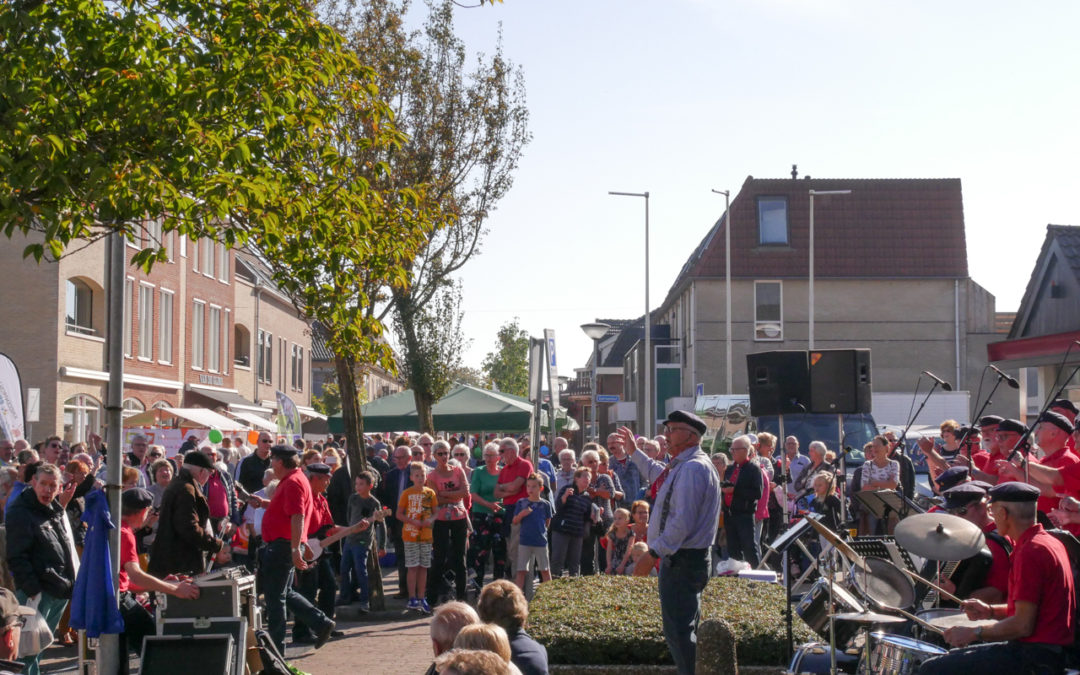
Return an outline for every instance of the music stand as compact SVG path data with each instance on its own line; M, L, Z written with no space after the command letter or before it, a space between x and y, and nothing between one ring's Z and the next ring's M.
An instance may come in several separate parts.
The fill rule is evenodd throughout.
M887 519L890 514L900 514L904 504L904 496L897 490L879 490L877 491L861 491L854 493L856 497L869 511L878 520Z
M787 605L785 616L786 629L788 638L788 656L790 660L793 650L793 632L792 583L790 569L787 558L787 550L796 543L812 562L810 567L800 580L817 566L817 560L809 552L800 540L803 535L812 530L809 520L820 520L824 517L820 514L809 513L775 538L766 548L767 553L762 554L759 569L765 565L765 561L774 553L781 555L784 576ZM830 596L830 611L832 606L832 600Z

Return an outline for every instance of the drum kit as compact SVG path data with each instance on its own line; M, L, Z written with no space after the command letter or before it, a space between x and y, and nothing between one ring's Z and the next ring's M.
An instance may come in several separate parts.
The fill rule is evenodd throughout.
M948 651L943 636L946 629L956 626L978 627L993 622L969 620L961 610L917 607L916 584L922 584L937 591L938 596L959 603L959 599L936 584L883 558L861 555L837 534L818 522L811 520L810 525L834 550L823 553L818 565L823 574L804 595L795 610L808 626L826 641L805 644L796 649L787 671L788 675L839 673L901 675L914 675L924 660ZM934 562L962 560L977 554L985 544L981 529L964 519L943 512L911 515L899 523L895 531L895 542L910 553ZM839 557L847 567L846 574L834 569L833 561ZM910 625L910 636L894 632L906 628L900 624Z

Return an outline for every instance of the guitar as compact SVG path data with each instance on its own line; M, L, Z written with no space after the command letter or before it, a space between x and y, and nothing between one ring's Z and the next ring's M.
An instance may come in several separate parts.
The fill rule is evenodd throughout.
M320 539L313 537L301 544L302 554L304 561L310 563L318 559L327 547L347 536L363 530L365 524L372 526L378 522L383 522L389 509L385 508L376 512L368 519L362 520L351 526L342 528L333 535Z

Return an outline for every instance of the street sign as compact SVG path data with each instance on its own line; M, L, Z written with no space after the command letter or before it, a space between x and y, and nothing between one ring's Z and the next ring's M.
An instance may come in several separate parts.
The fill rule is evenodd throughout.
M555 334L553 329L544 329L544 333L546 344L548 367L548 382L551 404L550 408L552 416L551 421L554 429L555 413L560 405L559 383L557 369Z
M695 396L700 397L704 396L704 383L697 383L695 389Z
M596 403L617 403L621 400L619 395L604 395L598 394L596 397Z

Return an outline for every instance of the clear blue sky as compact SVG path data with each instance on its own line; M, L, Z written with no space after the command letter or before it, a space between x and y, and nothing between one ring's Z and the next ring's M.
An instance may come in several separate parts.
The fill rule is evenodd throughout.
M457 10L457 29L473 50L490 51L501 23L506 56L524 68L533 135L512 189L493 215L482 254L464 270L464 332L473 340L464 362L478 367L501 324L515 316L535 336L545 328L556 329L562 374L584 365L592 346L577 326L598 317L634 317L644 312L643 201L607 196L608 190L651 191L651 304L661 303L685 259L723 210L723 199L710 188L737 190L746 177L788 177L792 163L814 177L890 178L953 177L962 178L970 275L995 295L999 311L1017 308L1048 224L1080 224L1076 189L1080 167L1080 71L1075 29L1080 23L1080 3L929 2L881 3L852 0L667 0L507 0L499 5Z

